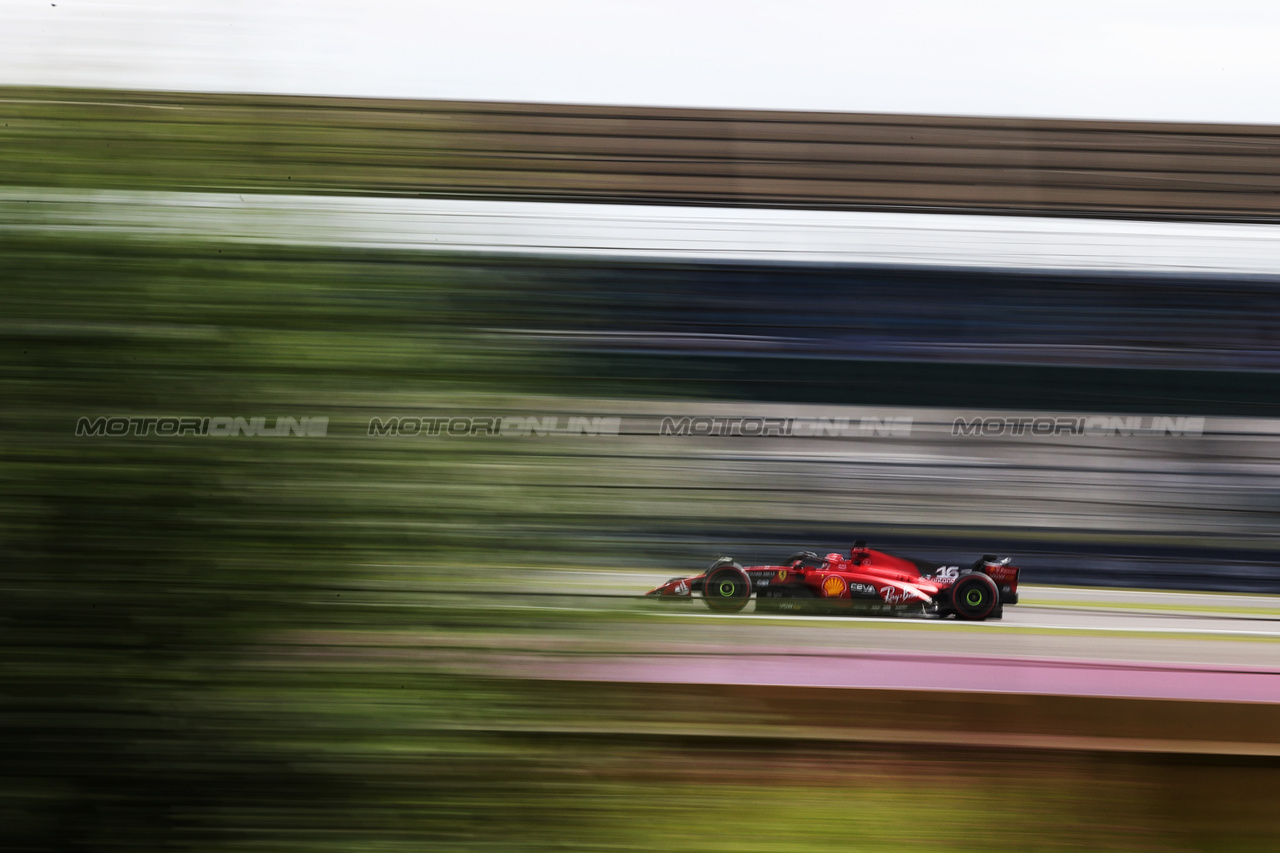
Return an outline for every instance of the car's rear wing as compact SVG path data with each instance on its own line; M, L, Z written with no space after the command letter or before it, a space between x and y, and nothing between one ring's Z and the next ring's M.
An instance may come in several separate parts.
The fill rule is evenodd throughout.
M1000 590L1002 600L1006 603L1016 603L1017 599L1020 568L1011 564L1011 558L994 555L985 555L975 564L974 569L990 576Z

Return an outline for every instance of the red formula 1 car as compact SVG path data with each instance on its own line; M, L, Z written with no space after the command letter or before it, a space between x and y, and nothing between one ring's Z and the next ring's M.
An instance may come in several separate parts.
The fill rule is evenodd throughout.
M1019 568L1010 564L1010 559L987 555L968 566L938 564L902 558L868 548L864 541L857 541L848 556L833 552L822 558L812 552L798 552L779 565L741 567L729 557L720 558L699 576L673 578L645 595L665 599L688 599L698 594L712 611L734 613L744 609L754 593L757 597L756 611L799 611L859 614L913 613L970 620L1001 619L1004 606L1018 603Z

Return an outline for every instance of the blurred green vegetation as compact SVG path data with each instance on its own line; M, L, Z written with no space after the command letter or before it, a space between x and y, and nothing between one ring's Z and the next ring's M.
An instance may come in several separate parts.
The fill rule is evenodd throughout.
M428 133L446 130L448 117L421 116L395 108L394 103L370 110L367 102L338 99L5 87L0 90L0 131L4 154L0 159L0 185L149 189L361 192L400 191L409 180L425 178L445 164L422 147Z
M446 302L466 283L435 281L429 269L367 259L317 258L206 248L100 243L44 237L0 242L3 412L0 416L0 504L3 520L3 748L0 753L6 849L367 849L361 822L404 805L377 788L381 774L347 734L376 734L382 714L360 694L308 695L303 670L255 675L256 648L281 632L315 625L318 615L304 603L352 576L368 553L391 547L445 554L462 534L447 532L463 513L443 503L415 509L421 527L370 524L385 507L362 510L361 489L398 455L363 455L319 438L231 441L185 438L76 439L76 418L107 414L302 415L349 387L446 390L493 386L497 369L483 353L455 356L460 321ZM463 463L444 456L417 466L415 475L446 481ZM432 799L445 775L428 768L409 789L415 799ZM315 835L330 814L344 827L334 836ZM331 713L345 720L345 732L325 730Z

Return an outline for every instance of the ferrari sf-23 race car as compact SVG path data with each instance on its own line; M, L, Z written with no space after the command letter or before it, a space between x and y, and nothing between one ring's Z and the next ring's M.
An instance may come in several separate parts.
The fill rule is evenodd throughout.
M746 607L754 592L757 611L814 612L872 615L912 613L969 620L1000 619L1005 605L1017 604L1020 568L1010 564L1010 558L986 555L969 565L947 565L903 558L870 549L859 539L847 556L833 552L822 558L813 552L797 552L778 565L744 567L726 556L715 561L703 574L674 578L646 593L647 597L688 600L698 594L712 611L735 614Z

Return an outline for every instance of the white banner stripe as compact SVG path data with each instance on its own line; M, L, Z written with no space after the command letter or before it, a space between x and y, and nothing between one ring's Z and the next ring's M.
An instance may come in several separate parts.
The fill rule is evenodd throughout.
M0 229L106 232L143 236L300 245L323 245L429 251L616 257L647 259L918 266L930 267L1258 276L1280 275L1280 225L773 209L618 205L441 199L165 192L97 191L0 188Z

